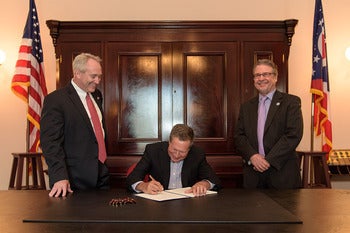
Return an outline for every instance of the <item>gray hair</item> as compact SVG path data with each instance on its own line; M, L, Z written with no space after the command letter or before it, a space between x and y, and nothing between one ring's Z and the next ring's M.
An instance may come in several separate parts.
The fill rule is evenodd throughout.
M264 65L269 66L273 69L273 72L277 77L278 73L278 68L276 64L271 60L267 59L259 59L254 65L253 70L253 74L254 74L256 67L260 65Z
M92 59L100 63L102 62L102 59L99 57L89 53L82 53L78 55L74 58L72 65L72 68L73 72L79 71L80 72L85 72L86 70L86 65L89 59Z

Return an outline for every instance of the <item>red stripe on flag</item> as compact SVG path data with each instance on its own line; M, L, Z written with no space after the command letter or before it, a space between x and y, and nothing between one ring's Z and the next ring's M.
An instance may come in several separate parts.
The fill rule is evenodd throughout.
M23 45L21 45L19 49L19 53L30 54L32 50L31 46Z
M26 60L24 60L20 59L22 60L17 60L16 64L16 68L18 67L23 68L21 67L25 68L29 68L31 66L30 61Z

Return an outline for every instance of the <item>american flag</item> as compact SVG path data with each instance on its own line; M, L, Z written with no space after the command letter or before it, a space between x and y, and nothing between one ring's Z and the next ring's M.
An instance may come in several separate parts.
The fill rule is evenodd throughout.
M329 80L327 62L326 34L325 29L325 23L324 21L322 4L321 0L316 0L315 5L314 23L313 32L313 67L311 87L311 91L313 99L314 112L313 113L314 129L317 136L322 135L322 151L329 152L332 148L332 124L330 118L330 95Z
M35 2L34 0L30 0L30 6L26 23L19 51L18 59L16 65L15 73L12 80L11 88L14 93L28 104L27 118L28 120L28 144L27 146L28 152L38 152L40 143L40 121L42 105L44 97L47 95L47 91L44 74L43 61L43 53L41 44L39 22Z

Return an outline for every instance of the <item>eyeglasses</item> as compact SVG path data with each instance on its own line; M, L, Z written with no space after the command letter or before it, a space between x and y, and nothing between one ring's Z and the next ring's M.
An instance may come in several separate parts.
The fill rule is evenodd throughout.
M265 78L273 76L271 75L275 75L275 73L273 72L265 72L263 73L257 73L253 75L254 79L256 79L260 77L264 77Z

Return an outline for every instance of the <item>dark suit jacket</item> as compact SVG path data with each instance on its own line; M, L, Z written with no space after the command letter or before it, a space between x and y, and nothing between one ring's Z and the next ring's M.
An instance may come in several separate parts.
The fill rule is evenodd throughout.
M104 188L108 187L108 172L107 167L99 162L98 157L98 144L90 121L87 113L76 91L71 83L65 87L55 91L46 96L43 106L40 125L41 125L41 145L48 168L50 187L59 180L68 179L73 189L81 189ZM102 94L97 90L92 94L102 113Z
M146 145L144 153L134 170L130 173L126 180L128 188L132 191L131 185L139 181L143 180L146 174L149 174L162 184L165 189L168 189L170 174L170 158L168 154L168 142L160 142ZM182 186L185 187L193 186L195 183L204 179L208 180L215 185L214 189L217 189L221 187L220 181L211 167L207 162L204 151L198 147L192 146L187 156L184 161L181 174Z
M264 136L264 147L266 156L266 160L273 166L266 172L262 174L256 171L246 163L244 167L244 186L252 188L257 187L258 183L264 178L270 187L279 188L295 188L300 187L300 171L295 150L301 140L303 133L303 122L301 110L301 102L299 97L276 91L271 102L265 125ZM239 116L235 132L235 141L237 150L243 157L244 161L249 161L251 156L258 153L257 126L258 109L258 96L241 105Z

